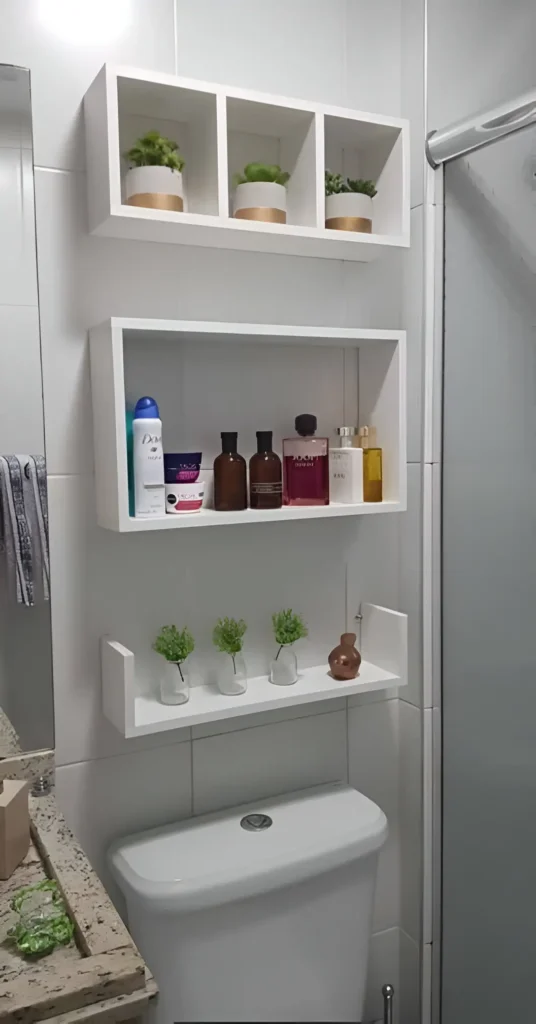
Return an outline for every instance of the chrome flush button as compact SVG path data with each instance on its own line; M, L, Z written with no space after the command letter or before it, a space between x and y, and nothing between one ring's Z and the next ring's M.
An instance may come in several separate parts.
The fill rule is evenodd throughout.
M252 813L243 817L240 823L241 827L246 830L252 832L260 832L265 830L273 824L271 817L267 815L258 813Z

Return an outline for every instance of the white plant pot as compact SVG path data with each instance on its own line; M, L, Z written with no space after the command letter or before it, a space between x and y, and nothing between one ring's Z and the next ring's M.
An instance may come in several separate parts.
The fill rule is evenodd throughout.
M371 233L372 229L373 199L362 193L349 192L326 196L325 207L325 227L331 229Z
M142 166L128 170L125 180L126 203L130 205L174 211L183 211L183 184L182 173L165 166Z
M285 186L271 182L248 182L236 186L233 209L235 218L261 221L275 223L286 223L287 195Z

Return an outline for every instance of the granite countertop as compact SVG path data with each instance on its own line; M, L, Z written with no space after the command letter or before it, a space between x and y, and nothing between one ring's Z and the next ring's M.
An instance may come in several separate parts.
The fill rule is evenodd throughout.
M53 1024L75 1024L80 1021L93 1021L106 1024L116 1021L132 1021L142 1013L157 989L126 928L81 848L67 826L52 795L30 797L32 841L28 854L9 880L0 883L0 1024L30 1024L45 1020ZM38 882L47 877L56 878L75 925L75 938L69 946L60 948L41 960L31 961L21 957L5 939L14 915L9 906L13 892L21 886ZM34 755L16 755L0 760L0 777L30 778L53 772L51 752L39 752Z

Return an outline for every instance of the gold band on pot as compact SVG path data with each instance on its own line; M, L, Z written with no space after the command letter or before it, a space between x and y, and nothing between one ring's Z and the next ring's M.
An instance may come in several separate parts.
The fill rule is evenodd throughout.
M341 217L333 217L325 220L325 227L329 229L371 233L372 231L372 220L367 218L347 216Z
M139 193L131 196L125 201L128 205L179 212L183 212L183 198L177 195L161 193Z
M286 212L277 208L261 207L252 207L237 210L234 214L234 218L239 219L246 219L274 223L286 223Z

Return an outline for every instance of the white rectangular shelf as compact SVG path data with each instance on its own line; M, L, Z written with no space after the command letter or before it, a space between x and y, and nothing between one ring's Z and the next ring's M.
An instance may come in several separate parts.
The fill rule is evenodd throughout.
M402 507L399 501L384 501L380 503L367 503L345 504L331 503L326 506L286 507L275 510L260 510L248 509L237 512L217 512L212 509L203 509L198 513L190 515L172 515L146 520L130 517L127 532L138 532L211 526L240 525L281 522L298 520L332 518L401 511Z
M91 367L98 524L121 533L346 517L401 511L406 508L406 359L405 332L389 330L114 318L90 331ZM319 413L319 434L329 431L335 445L334 428L344 423L374 423L383 452L384 496L383 503L294 507L270 511L246 510L234 513L220 513L207 508L196 514L143 520L129 516L125 410L143 394L153 394L160 406L165 451L204 451L204 469L210 471L222 429L238 429L240 449L244 455L251 454L256 429L273 429L276 451L282 437L293 431L294 416L303 410Z
M276 686L265 676L249 679L247 692L238 696L223 696L213 685L198 685L191 688L189 702L178 706L164 705L158 700L156 686L148 681L136 679L134 653L119 643L106 638L102 640L102 678L104 714L124 737L130 738L289 707L405 686L407 679L407 615L375 605L365 604L362 608L362 620L360 648L363 658L356 680L338 681L332 678L326 665L302 669L296 684L286 687Z
M406 120L302 101L127 67L103 66L84 98L90 232L101 235L142 240L368 262L393 247L409 246L409 125ZM153 128L177 140L185 160L185 213L134 207L125 204L122 183L126 169L122 155L139 135ZM280 164L289 172L287 223L283 225L233 219L232 215L232 176L248 162L260 160ZM353 177L372 178L377 185L371 234L325 229L324 173L326 168Z

